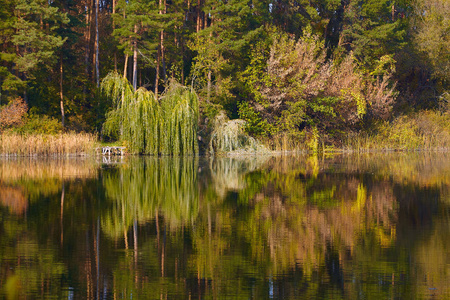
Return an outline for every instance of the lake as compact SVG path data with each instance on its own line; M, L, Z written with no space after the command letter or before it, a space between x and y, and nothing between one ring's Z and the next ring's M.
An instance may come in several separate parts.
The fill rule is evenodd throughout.
M379 153L359 155L212 158L126 157L122 159L76 159L0 158L0 298L117 299L446 299L450 299L450 153Z

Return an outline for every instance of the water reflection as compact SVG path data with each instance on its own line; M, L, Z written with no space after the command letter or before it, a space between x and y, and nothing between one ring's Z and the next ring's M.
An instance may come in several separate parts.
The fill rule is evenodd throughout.
M2 296L9 298L84 298L88 299L127 298L305 298L448 298L450 277L450 158L447 154L415 153L396 153L358 156L217 158L209 160L190 157L178 158L129 157L115 164L78 160L39 160L33 159L0 161L0 283Z

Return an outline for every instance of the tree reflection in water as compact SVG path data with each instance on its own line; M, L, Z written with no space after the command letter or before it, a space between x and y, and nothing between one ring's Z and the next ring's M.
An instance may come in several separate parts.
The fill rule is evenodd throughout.
M321 157L267 157L198 159L192 157L130 158L123 164L105 166L63 162L39 164L40 171L20 171L21 163L0 162L0 205L1 285L5 296L32 297L45 296L87 298L226 298L375 298L449 298L450 229L450 158L445 154L397 154ZM4 170L13 170L10 177Z

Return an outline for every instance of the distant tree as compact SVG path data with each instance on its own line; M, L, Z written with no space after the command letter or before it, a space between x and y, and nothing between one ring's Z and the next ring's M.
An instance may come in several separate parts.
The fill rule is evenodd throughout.
M413 21L414 37L414 42L417 48L427 59L432 67L433 77L439 81L440 89L449 89L448 84L450 84L450 0L414 0L414 17Z

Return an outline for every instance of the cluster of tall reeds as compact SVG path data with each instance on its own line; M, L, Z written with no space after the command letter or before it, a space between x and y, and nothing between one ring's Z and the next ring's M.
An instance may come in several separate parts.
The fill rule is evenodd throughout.
M107 118L103 128L106 134L115 135L127 145L129 153L139 153L155 155L187 155L198 154L197 134L199 113L198 98L194 91L175 82L171 82L165 93L160 98L159 103L153 93L144 88L140 88L135 91L127 79L114 72L106 76L102 83L102 88L108 97L113 98L115 109L107 113Z
M61 156L87 154L93 152L94 148L97 143L97 138L95 135L86 133L64 133L52 135L50 134L36 134L24 135L15 133L5 132L0 135L0 154L5 155L32 156L36 155L43 156Z

